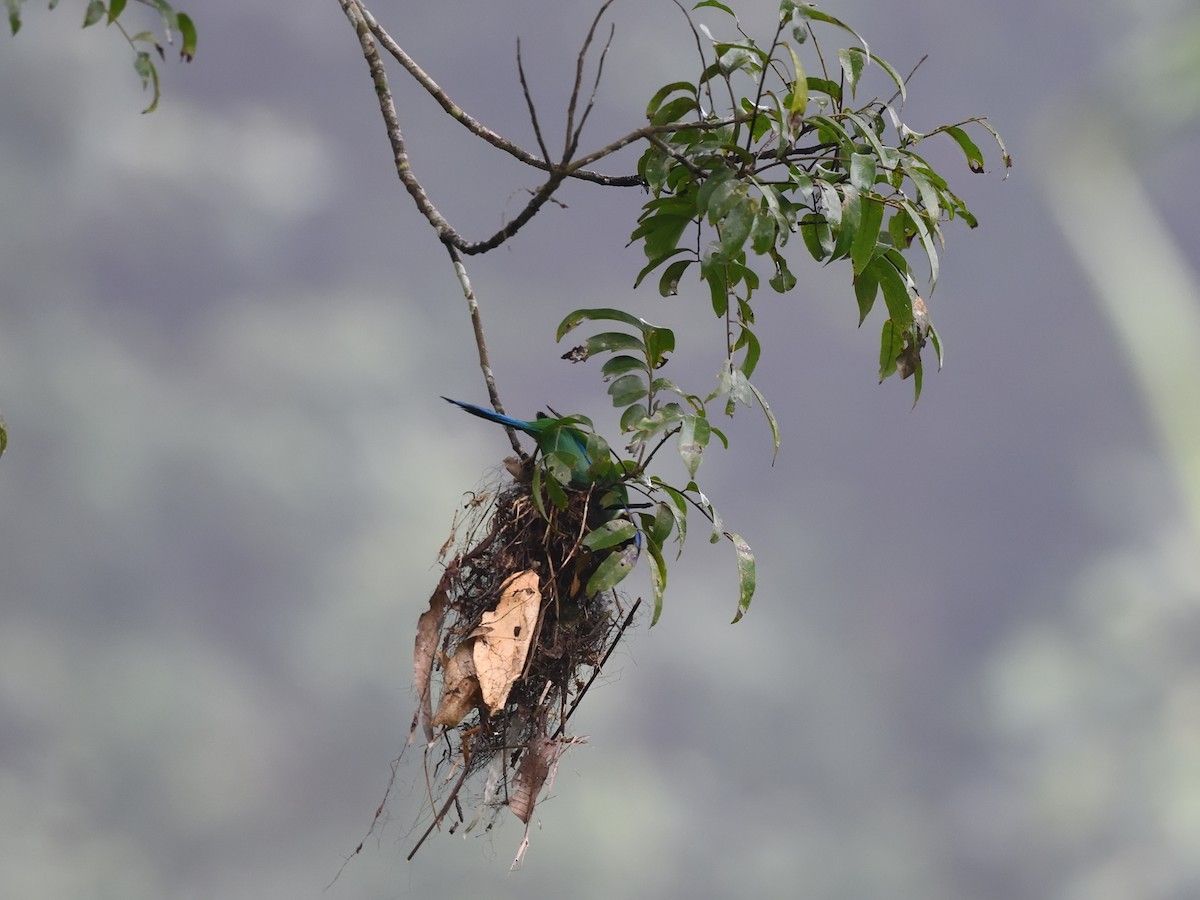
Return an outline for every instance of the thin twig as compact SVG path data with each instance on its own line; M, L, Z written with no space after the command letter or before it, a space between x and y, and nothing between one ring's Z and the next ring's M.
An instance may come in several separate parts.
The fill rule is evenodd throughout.
M527 106L536 140L545 160L549 160L549 153L543 138L534 104L524 71L521 52L521 40L517 38L516 52L519 80Z
M584 42L577 56L575 77L567 109L564 150L562 161L564 165L573 157L578 145L579 135L582 129L582 121L579 130L575 128L575 116L587 54L595 34L596 29L603 16L614 0L605 0L598 11L591 24Z
M604 666L612 655L626 630L631 626L635 615L642 601L640 596L635 602L605 654L593 671L588 681L576 695L566 714L561 721L551 740L555 740L562 735L569 719L588 690L600 674Z
M491 404L498 413L504 414L504 408L500 400L493 371L491 367L479 305L459 250L454 245L447 243L446 247L466 300L474 334L481 369ZM521 446L512 427L506 425L505 429L514 449L522 460L527 459L527 454Z
M349 5L356 7L381 47L389 53L426 91L442 107L444 111L478 137L532 167L548 172L553 166L547 153L544 158L539 158L486 126L455 104L449 96L381 26L359 0L340 0L344 9ZM571 177L607 186L641 186L641 180L636 176L615 176L581 169L572 171Z

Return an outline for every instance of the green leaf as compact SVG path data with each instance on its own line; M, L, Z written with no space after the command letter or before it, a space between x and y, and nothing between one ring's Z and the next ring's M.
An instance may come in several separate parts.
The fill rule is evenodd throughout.
M903 350L904 344L904 330L896 325L891 318L884 322L881 334L879 382L881 382L895 372L897 367L896 361Z
M641 276L675 254L680 238L696 216L689 214L660 214L643 221L633 235L632 240L644 238L643 249L646 257L653 262Z
M709 441L711 430L707 418L701 415L691 415L683 418L679 438L679 452L690 477L694 479L702 459L703 452Z
M858 32L840 20L828 14L823 12L808 4L802 4L795 7L795 14L802 18L824 22L838 27L850 33L862 44L864 51L869 52L868 45Z
M911 298L906 279L886 256L878 256L873 259L865 271L871 271L877 279L884 296L890 319L901 333L911 328L913 319Z
M637 533L637 528L630 520L622 516L612 519L593 529L582 539L583 545L594 551L604 549L622 544L634 539Z
M144 51L140 51L135 56L133 63L135 70L142 80L143 90L152 82L153 90L152 102L141 112L144 114L152 112L156 109L160 98L159 82L156 68L149 54Z
M773 465L778 453L781 443L778 421L762 393L747 378L745 384L758 402L767 420L772 436L774 449L772 461Z
M556 342L561 341L564 336L584 321L617 321L645 332L649 328L655 327L644 320L621 310L610 308L582 308L570 312L559 325L556 334Z
M666 493L671 503L667 507L671 513L673 518L679 546L677 553L677 558L681 555L683 546L686 541L687 529L687 502L682 492L670 486L657 477L652 477L651 482L654 487Z
M675 351L675 335L671 329L663 328L654 328L644 332L645 336L647 358L651 368L657 368L666 363L666 354Z
M854 288L859 311L859 326L863 323L873 306L878 289L879 283L877 276L869 266L854 275Z
M647 387L644 378L637 374L626 374L616 379L608 388L608 392L615 407L624 407L641 400L647 396Z
M863 193L872 192L876 177L876 158L868 154L853 153L851 157L851 162L849 174L850 183Z
M657 126L666 125L678 121L690 112L699 109L698 101L692 96L678 97L665 104L656 111L651 119L651 124Z
M652 119L664 100L671 94L682 91L690 93L694 97L697 89L691 82L683 81L678 81L666 85L659 89L650 100L646 110L646 119Z
M772 250L771 254L776 267L776 273L768 282L774 290L780 293L786 293L795 287L797 279L787 266L786 259L776 251Z
M751 548L742 536L733 532L724 532L725 536L733 543L737 558L737 563L739 587L739 598L737 610L731 623L737 623L747 612L756 588L756 562Z
M182 12L177 15L178 24L182 39L180 54L181 59L190 63L194 58L196 52L197 38L197 32L194 24L189 16ZM116 6L116 2L112 2L111 6ZM124 0L120 3L124 6Z
M837 52L846 83L850 87L852 98L856 93L856 89L864 66L865 60L863 52L855 47L848 49L841 49Z
M6 0L6 7L12 36L19 32L21 25L20 12L21 0Z
M636 548L631 549L628 547L612 552L606 556L588 580L585 590L588 595L592 596L612 588L626 577L632 570L636 561Z
M544 503L545 483L541 466L534 466L531 484L531 494L536 510L544 521L549 519L548 513Z
M930 133L932 134L942 131L950 135L958 144L966 157L969 169L976 174L985 172L983 155L977 146L963 129L957 126L944 126Z
M762 208L756 213L750 235L751 247L756 254L764 254L774 247L778 224L775 216L766 208Z
M808 104L809 94L808 81L800 59L790 45L786 45L792 60L795 79L792 86L792 99L789 106L789 112L791 116L802 116Z
M661 552L661 546L649 542L647 549L649 571L650 571L653 605L651 627L657 623L661 615L667 579L667 568Z
M7 446L8 438L6 424L1 416L0 419L0 456L2 456Z
M635 350L645 353L645 345L639 337L621 332L603 332L588 338L585 344L586 352L589 357L601 352L609 352Z
M752 229L758 206L757 202L743 193L740 200L721 221L719 252L724 259L731 260L740 253Z
M852 184L843 184L840 189L841 197L841 223L831 258L836 259L842 258L850 254L853 244L856 239L861 217L862 201L858 190Z
M670 172L672 163L672 158L657 146L650 144L639 160L638 173L646 182L652 194L657 198L660 194Z
M734 351L746 348L746 354L741 366L742 371L749 377L756 367L761 354L761 344L749 327L743 327L738 339L734 345Z
M930 325L928 331L928 337L935 350L937 358L939 372L941 369L944 361L942 344L939 336L934 326Z
M670 503L660 501L656 504L654 517L645 516L652 521L645 527L648 544L661 548L669 536L677 518Z
M678 285L688 266L698 261L693 258L689 258L672 262L664 271L659 282L659 292L662 297L675 296L678 292Z
M111 0L108 6L108 24L116 21L123 11L126 5L126 0Z
M860 274L870 261L877 245L884 214L884 203L872 195L863 196L859 224L850 251L853 271L856 277Z
M701 0L693 6L693 10L705 7L710 7L720 9L736 19L736 16L732 9L716 0Z
M683 248L677 247L656 257L652 257L649 261L638 274L635 280L634 286L635 290L649 274L667 260L680 254L691 252L689 248Z
M648 416L648 411L645 405L639 403L629 406L623 413L620 420L619 426L622 433L627 433L631 431Z
M107 11L105 3L101 0L90 0L85 12L85 17L83 21L82 27L86 28L97 23L106 15Z
M807 84L811 98L812 92L824 93L830 97L836 107L841 105L842 101L842 90L840 86L837 82L827 79L814 76L809 76L807 80Z
M824 216L814 213L809 213L802 218L800 224L800 231L805 244L810 253L817 262L824 262L832 251L833 243L829 227Z
M930 266L930 290L932 291L936 286L939 274L939 260L937 248L932 236L923 218L908 200L904 200L901 205L907 210L916 228L922 245L925 250Z
M727 273L728 263L715 252L701 261L701 277L709 286L711 303L715 316L722 317L728 312L728 304L729 288L727 280Z
M619 355L611 358L604 363L601 369L602 378L606 380L631 371L646 371L645 361L629 355Z

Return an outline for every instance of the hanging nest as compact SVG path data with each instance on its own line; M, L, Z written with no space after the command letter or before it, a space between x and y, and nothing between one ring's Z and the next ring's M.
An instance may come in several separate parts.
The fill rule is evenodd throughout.
M506 807L527 826L517 861L528 844L528 828L539 793L551 783L559 759L571 744L583 742L566 731L570 717L633 619L637 603L626 614L615 589L589 593L586 587L600 560L582 543L585 536L613 515L598 503L599 490L568 492L565 508L535 504L528 481L515 481L496 491L472 496L441 553L453 553L418 623L414 653L414 673L418 702L408 742L420 731L424 734L426 781L434 819L408 855L410 860L434 828L469 830L486 818L488 829ZM464 811L465 785L476 785Z

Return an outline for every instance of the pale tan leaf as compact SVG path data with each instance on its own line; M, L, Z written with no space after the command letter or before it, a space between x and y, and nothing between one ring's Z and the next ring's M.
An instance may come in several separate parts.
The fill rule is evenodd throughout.
M444 661L443 691L441 701L432 720L432 726L456 727L479 701L479 685L471 650L471 641L464 641L457 649L453 656Z
M474 662L483 698L490 711L495 713L504 707L513 683L519 679L523 670L540 608L541 598L536 571L528 570L509 577L501 587L501 597L495 610L484 613L480 625L472 634L474 638Z

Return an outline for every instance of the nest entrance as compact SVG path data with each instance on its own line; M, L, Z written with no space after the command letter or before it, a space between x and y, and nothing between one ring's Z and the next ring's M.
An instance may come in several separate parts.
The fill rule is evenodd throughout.
M593 490L568 493L567 507L538 510L526 482L513 482L501 489L472 496L441 553L450 558L418 624L414 654L414 675L419 704L410 731L410 744L419 728L425 737L425 771L433 820L408 855L410 860L434 828L469 830L486 818L488 829L506 807L527 826L517 861L528 844L528 828L539 793L551 782L560 757L571 744L583 741L566 732L570 717L632 621L638 602L627 613L614 589L589 594L584 587L599 561L583 544L583 538L612 513L599 507ZM468 803L464 811L464 786L480 783Z

